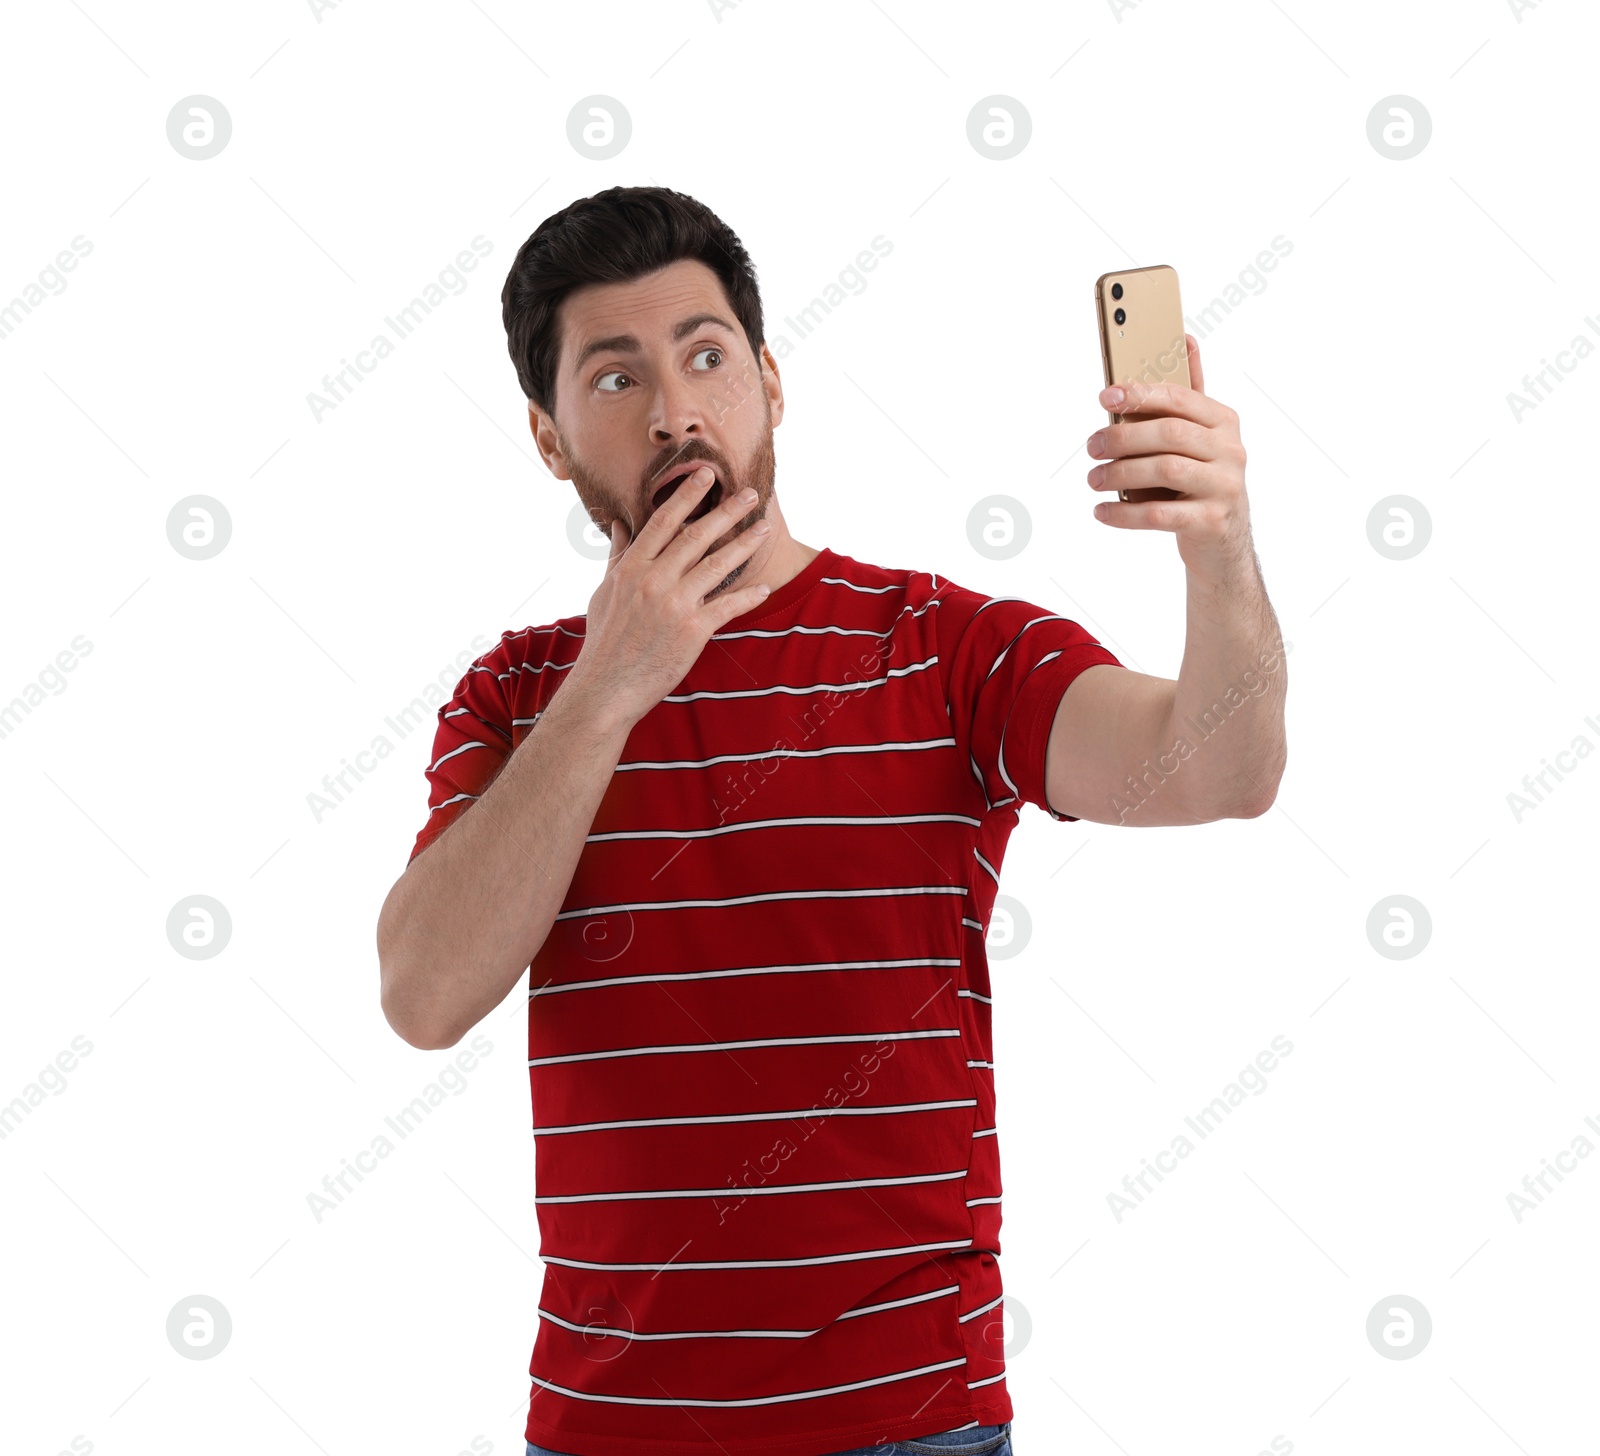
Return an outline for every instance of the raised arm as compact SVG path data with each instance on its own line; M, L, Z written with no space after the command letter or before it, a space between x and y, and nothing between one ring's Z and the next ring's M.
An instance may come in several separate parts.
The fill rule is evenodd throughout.
M1049 799L1057 811L1095 822L1137 826L1169 826L1259 816L1273 804L1286 761L1285 707L1288 651L1266 592L1251 536L1238 415L1204 394L1197 340L1188 335L1192 387L1134 384L1102 391L1100 401L1108 410L1156 417L1110 424L1090 437L1089 454L1104 461L1087 474L1091 488L1112 493L1163 487L1180 493L1171 500L1105 500L1095 506L1096 517L1113 528L1173 531L1187 575L1186 643L1177 680L1100 665L1083 670L1064 692L1053 720L1045 762Z

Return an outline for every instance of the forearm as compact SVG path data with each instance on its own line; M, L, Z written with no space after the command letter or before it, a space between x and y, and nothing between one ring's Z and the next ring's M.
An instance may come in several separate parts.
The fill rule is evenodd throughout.
M504 999L540 949L565 897L594 817L626 743L629 725L613 716L579 679L567 681L489 786L438 839L413 860L387 897L379 917L378 937L383 1009L391 1025L408 1043L433 1049L452 1045Z
M1181 762L1173 783L1197 818L1252 817L1270 807L1286 762L1284 711L1287 681L1286 648L1252 548L1221 565L1187 569L1186 642L1161 749Z

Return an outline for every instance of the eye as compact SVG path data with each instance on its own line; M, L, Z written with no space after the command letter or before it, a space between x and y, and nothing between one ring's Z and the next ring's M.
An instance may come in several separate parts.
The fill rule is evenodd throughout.
M610 384L606 381L628 381L630 377L619 371L609 371L596 378L596 387L603 392L622 392L630 384Z
M723 363L723 351L719 348L713 346L701 350L691 357L694 362L709 356L709 362L704 368L709 369L715 369Z

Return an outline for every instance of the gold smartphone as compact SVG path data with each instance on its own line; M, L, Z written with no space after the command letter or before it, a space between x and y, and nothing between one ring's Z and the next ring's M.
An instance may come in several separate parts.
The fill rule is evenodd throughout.
M1107 273L1096 280L1095 291L1106 387L1114 384L1171 382L1190 388L1185 327L1176 271L1168 265L1157 265ZM1134 501L1178 499L1182 494L1162 486L1119 492L1119 499ZM1112 423L1156 418L1148 413L1110 413Z

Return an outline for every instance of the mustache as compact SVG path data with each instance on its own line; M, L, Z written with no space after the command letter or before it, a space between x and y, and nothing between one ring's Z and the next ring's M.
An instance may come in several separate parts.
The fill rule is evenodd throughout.
M648 490L652 482L671 466L686 461L702 460L716 468L719 478L726 478L732 474L731 469L721 455L702 442L690 439L685 441L675 450L665 456L649 468L644 479L643 488Z

